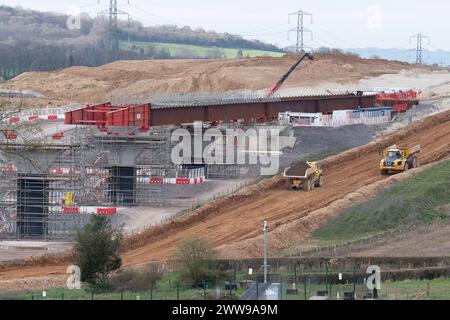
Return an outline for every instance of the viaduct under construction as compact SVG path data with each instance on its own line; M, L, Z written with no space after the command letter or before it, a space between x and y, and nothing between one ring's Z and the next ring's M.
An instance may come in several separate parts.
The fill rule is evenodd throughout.
M23 238L46 239L67 238L88 222L91 214L101 214L116 218L118 207L145 206L165 206L170 199L170 195L166 190L169 184L185 184L202 183L208 178L239 177L239 168L232 165L211 165L196 162L192 159L180 165L173 164L170 157L173 144L170 138L172 130L182 125L199 121L222 130L230 126L255 126L269 124L277 119L278 114L284 111L318 113L331 113L336 110L342 110L377 107L376 95L359 93L353 94L287 97L273 96L232 97L191 99L161 99L157 102L134 106L115 106L110 103L89 106L65 112L62 117L64 124L54 125L45 120L36 122L37 134L27 135L28 126L13 128L20 122L15 117L8 120L13 123L10 130L1 137L0 182L0 238ZM26 120L36 120L37 116L32 115Z

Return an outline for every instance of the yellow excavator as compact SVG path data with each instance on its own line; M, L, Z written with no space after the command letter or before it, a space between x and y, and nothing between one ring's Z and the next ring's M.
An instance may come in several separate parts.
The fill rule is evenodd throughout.
M382 175L386 175L392 173L396 173L406 171L411 168L415 168L419 166L418 154L421 150L420 144L412 147L403 148L393 145L383 150L383 158L380 163L380 170Z
M314 187L322 187L323 183L322 171L317 162L299 162L293 166L285 169L283 175L286 179L289 190L300 190L309 191L314 189Z

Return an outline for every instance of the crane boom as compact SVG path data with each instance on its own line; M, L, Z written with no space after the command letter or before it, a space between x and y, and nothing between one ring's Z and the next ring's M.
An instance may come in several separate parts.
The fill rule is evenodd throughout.
M289 76L297 67L306 57L310 60L314 60L314 59L313 55L309 53L305 53L295 64L290 67L290 68L281 78L271 89L266 96L266 98L268 98L272 96L277 92L284 82Z

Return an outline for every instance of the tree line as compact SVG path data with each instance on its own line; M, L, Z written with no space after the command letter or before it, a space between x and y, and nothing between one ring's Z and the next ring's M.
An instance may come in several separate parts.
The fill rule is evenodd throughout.
M67 26L67 15L42 12L15 7L0 6L0 77L7 79L26 71L47 71L74 66L97 66L108 62L109 34L109 23L105 17L98 17L92 18L85 14L80 17L80 28L76 30L69 30ZM219 47L256 49L260 50L281 51L277 47L257 41L248 41L239 36L226 33L217 33L213 31L206 31L200 28L193 30L189 27L180 27L169 25L150 27L143 26L141 22L119 20L117 36L120 41L132 43L136 41L151 42L177 43L212 47L203 58L223 58L224 54ZM149 45L144 48L121 46L115 58L119 60L187 58L200 58L187 49L180 49L172 56L167 48L154 45Z

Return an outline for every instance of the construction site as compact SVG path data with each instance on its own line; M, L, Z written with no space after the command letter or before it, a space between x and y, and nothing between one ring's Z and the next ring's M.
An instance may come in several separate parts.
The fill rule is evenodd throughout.
M95 68L77 67L52 72L26 73L5 83L0 90L3 105L0 168L0 282L7 287L30 280L55 278L57 285L65 272L65 261L74 234L89 222L91 215L106 215L115 227L124 224L126 249L122 256L125 267L138 267L153 261L166 262L182 240L200 234L214 245L222 259L245 259L261 257L263 252L261 221L269 221L269 254L293 254L292 246L308 240L312 233L344 210L369 199L388 187L447 159L450 151L450 106L448 99L450 76L449 70L380 60L367 60L346 56L313 56L308 55L246 59L240 61L121 61ZM252 149L250 138L239 144L237 132L263 132L277 129L280 140L279 148ZM279 166L274 174L262 175L260 171L271 164L249 161L253 153L279 154ZM176 147L183 137L193 137L187 144L193 149L200 148L200 153L183 153L181 162L173 162ZM401 166L389 168L390 155L396 152L414 156ZM380 174L380 156L387 147L381 171L398 170L398 175ZM27 260L32 256L48 256L49 251L54 259L38 262ZM229 153L235 155L244 154L242 163L226 160ZM214 149L215 163L204 160L209 148ZM273 137L265 135L258 144L270 145ZM221 139L205 139L212 128ZM419 248L412 255L422 257L428 248ZM201 136L200 146L195 146L195 135ZM66 90L69 82L81 87ZM162 76L158 79L148 76L157 72ZM396 146L419 146L410 150ZM246 83L240 75L250 74ZM179 75L190 78L189 85ZM445 252L448 242L440 243Z

